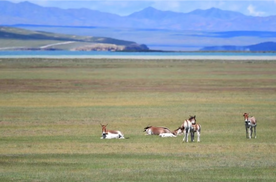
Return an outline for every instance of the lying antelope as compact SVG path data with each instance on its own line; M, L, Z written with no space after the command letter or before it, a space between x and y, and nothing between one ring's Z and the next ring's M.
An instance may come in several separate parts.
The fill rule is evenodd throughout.
M254 138L258 138L256 136L256 131L257 121L254 116L250 117L249 118L249 114L247 113L245 113L243 114L245 123L246 137L247 138L251 139L252 137L253 129L254 127Z
M101 139L124 139L124 136L120 131L116 130L107 130L106 128L108 124L104 125L100 124L102 128L102 135Z
M152 126L148 126L144 128L144 132L146 132L146 135L159 135L165 133L171 133L171 132L168 128L164 127L156 127Z
M180 135L184 132L184 128L179 127L172 132L172 133L177 136L178 135Z

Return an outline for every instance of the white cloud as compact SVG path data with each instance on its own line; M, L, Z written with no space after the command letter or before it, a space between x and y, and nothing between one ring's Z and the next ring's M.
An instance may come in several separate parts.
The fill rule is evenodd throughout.
M265 13L260 11L256 11L255 7L251 4L247 7L247 11L248 10L250 15L257 16L261 16L265 14Z

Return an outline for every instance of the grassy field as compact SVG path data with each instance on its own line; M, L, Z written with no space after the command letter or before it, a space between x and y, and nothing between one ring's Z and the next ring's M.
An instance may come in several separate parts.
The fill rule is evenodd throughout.
M276 181L276 61L175 60L130 60L92 59L0 59L0 181L97 181L132 182L205 181ZM143 128L148 125L165 126L173 130L191 115L197 115L197 123L202 124L201 143L182 143L183 135L173 138L161 138L157 136L146 136L143 132ZM246 140L243 117L245 111L256 117L258 122L256 139ZM109 124L108 129L120 129L129 139L121 140L101 140L101 130L100 123Z

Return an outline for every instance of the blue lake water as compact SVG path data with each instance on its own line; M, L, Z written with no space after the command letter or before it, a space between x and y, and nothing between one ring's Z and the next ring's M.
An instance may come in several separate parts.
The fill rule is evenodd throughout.
M0 51L0 58L129 58L133 59L137 58L158 59L212 59L263 59L276 60L276 53L246 53L218 52L214 53L210 52L156 52L111 52L89 51L91 52L85 51Z

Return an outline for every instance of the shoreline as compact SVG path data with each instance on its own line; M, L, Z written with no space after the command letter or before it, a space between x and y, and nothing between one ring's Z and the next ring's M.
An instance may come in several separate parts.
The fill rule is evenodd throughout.
M185 60L275 60L276 62L276 56L245 56L237 55L239 56L214 55L210 55L206 56L202 55L168 55L164 56L150 55L67 55L69 56L61 55L54 56L52 55L4 55L0 55L0 59L7 59L12 58L10 59L21 58L37 58L68 59L119 59L150 59L155 60L153 59L158 59Z

